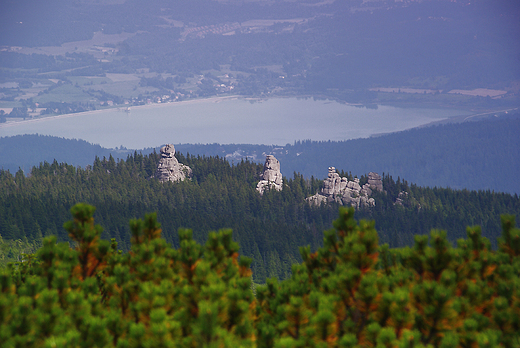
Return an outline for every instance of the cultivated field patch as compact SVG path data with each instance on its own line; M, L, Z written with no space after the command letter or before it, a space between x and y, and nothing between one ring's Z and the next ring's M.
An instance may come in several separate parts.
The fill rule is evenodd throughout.
M54 102L64 102L68 103L79 102L88 102L92 100L92 98L89 94L85 93L82 89L73 85L66 84L57 87L51 90L46 93L40 95L33 98L34 101L39 103Z
M129 74L111 73L106 73L106 77L110 79L113 82L137 81L141 80L140 79L140 77L139 77L134 74Z

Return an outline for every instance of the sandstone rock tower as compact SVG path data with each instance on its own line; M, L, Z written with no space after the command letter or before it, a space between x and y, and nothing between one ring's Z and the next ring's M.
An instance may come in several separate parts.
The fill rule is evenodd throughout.
M183 164L179 163L177 159L174 157L175 153L175 149L173 145L167 144L160 149L161 155L157 169L154 177L163 182L170 181L174 182L178 181L182 181L192 176L192 172L191 168Z
M283 187L283 179L282 175L280 171L280 162L272 155L267 155L263 171L261 175L261 181L257 185L257 191L262 195L267 188L274 189L280 191Z
M382 179L380 175L376 173L372 172L371 171L368 175L368 183L372 189L379 191L383 191L383 188Z
M306 199L311 204L319 205L323 202L336 202L342 205L345 204L357 207L366 206L375 206L375 199L370 197L374 189L382 192L383 188L381 178L377 173L370 172L368 175L368 182L361 187L358 178L356 178L352 181L348 181L346 177L341 178L337 172L335 167L328 167L328 177L324 181L324 186L321 191Z

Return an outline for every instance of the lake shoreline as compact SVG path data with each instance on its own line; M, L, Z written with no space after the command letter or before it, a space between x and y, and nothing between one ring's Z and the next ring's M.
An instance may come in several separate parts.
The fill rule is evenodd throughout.
M240 99L252 102L259 102L266 101L270 99L284 99L288 98L322 100L327 100L336 102L340 104L357 107L367 107L366 105L358 103L349 103L330 96L322 95L292 95L260 97L237 95L225 95L203 98L197 98L164 103L151 103L143 105L117 105L112 107L73 113L45 116L21 120L11 120L4 123L0 123L0 129L20 125L44 122L46 121L88 115L95 114L112 110L119 110L124 113L126 108L135 109L149 109L158 108L175 105L186 105L210 102L219 103L228 100L236 100ZM443 107L436 107L431 106L425 107L409 105L394 105L391 103L376 104L379 106L391 106L405 108L443 109ZM455 109L446 107L444 109Z
M257 98L227 95L209 98L193 99L179 102L159 103L136 106L123 106L63 115L57 115L4 124L0 130L0 136L4 137L25 134L47 135L72 139L79 139L108 148L122 147L133 149L152 147L167 143L200 144L208 143L231 144L260 144L283 145L300 140L329 141L342 141L404 130L468 114L459 110L406 109L384 106L373 107L341 103L329 98L318 98L310 96Z
M142 105L133 105L129 106L123 105L118 105L113 107L74 113L56 115L22 120L16 121L12 121L4 123L0 123L0 129L20 125L43 122L46 121L87 115L101 113L110 110L120 110L124 113L126 108L135 109L143 109L147 108L151 109L175 105L185 105L209 102L218 103L225 100L243 99L246 100L250 99L253 100L262 100L265 98L259 98L245 97L237 95L227 95L223 96L204 98L190 99L181 101L164 103L154 103Z
M111 107L74 113L46 116L22 120L11 120L4 123L0 123L0 129L21 125L44 122L46 121L95 114L112 110L119 110L124 113L128 107L130 110L137 109L151 109L165 107L175 105L187 105L211 102L218 103L228 100L236 100L240 99L252 102L259 102L266 101L270 99L275 99L294 98L299 99L330 100L345 105L364 108L368 106L360 103L349 103L330 96L322 95L296 95L278 96L258 97L238 95L226 95L203 98L197 98L164 103L153 103L142 105L119 105ZM377 106L388 106L406 109L408 108L457 110L461 111L468 112L468 117L483 110L469 110L466 108L461 108L446 106L423 105L420 103L416 105L408 103L388 102L389 103L373 104Z

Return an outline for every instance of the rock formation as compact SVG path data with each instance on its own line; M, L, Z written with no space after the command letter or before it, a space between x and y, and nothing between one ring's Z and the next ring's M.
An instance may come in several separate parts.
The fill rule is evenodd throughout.
M372 172L371 171L368 175L368 183L372 189L374 189L378 191L383 191L383 186L381 177L379 174Z
M283 180L282 175L280 171L280 162L272 155L267 155L264 166L263 171L260 175L261 179L256 188L262 195L268 186L271 189L282 190L283 184Z
M172 181L172 182L181 181L185 180L187 178L191 178L192 174L191 168L183 164L179 163L177 159L174 157L175 153L175 149L173 145L167 144L160 149L161 155L157 169L154 176L156 178L161 182Z
M404 202L408 200L408 192L404 191L400 191L402 192L399 192L398 196L393 204L396 205L404 206Z
M356 207L367 206L375 206L375 200L369 196L372 194L373 190L377 190L382 191L383 189L381 178L377 173L370 172L368 176L369 181L361 187L358 178L356 178L352 181L348 181L346 177L341 178L334 167L329 167L328 172L328 176L324 182L324 186L321 191L306 199L311 204L319 205L323 202L336 202L342 205L351 205Z

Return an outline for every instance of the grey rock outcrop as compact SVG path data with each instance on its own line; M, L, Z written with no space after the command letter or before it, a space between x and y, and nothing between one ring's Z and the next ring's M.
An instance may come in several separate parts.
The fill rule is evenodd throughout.
M257 185L256 190L262 195L267 188L274 189L280 191L283 187L283 179L282 175L280 171L280 162L272 155L267 155L264 166L263 171L260 175L261 179Z
M383 188L381 178L377 173L369 172L369 182L361 186L357 177L352 181L348 181L346 177L341 178L334 167L329 167L328 172L328 176L324 183L324 187L317 193L313 196L307 198L307 200L310 204L319 205L322 203L336 202L342 205L351 205L356 207L371 206L375 206L375 199L370 197L374 189L375 190L382 190Z
M192 174L191 168L183 164L179 163L177 159L174 157L175 153L175 149L173 145L167 144L160 149L161 157L156 171L154 177L163 182L170 181L174 182L178 181L182 181L187 178L191 178Z
M404 191L400 191L402 192L399 192L398 196L393 204L396 205L404 206L404 202L408 200L408 192Z
M379 191L383 191L383 185L381 177L379 174L372 172L371 171L368 175L368 183L372 189Z

